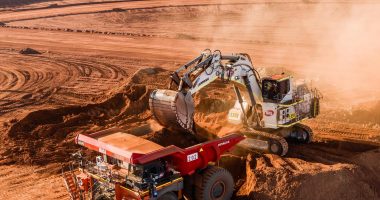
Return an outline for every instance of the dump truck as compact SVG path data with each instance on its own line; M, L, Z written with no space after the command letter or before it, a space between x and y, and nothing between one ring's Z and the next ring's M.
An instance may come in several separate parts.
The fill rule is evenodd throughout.
M164 147L149 140L127 133L117 127L90 134L80 134L75 138L76 143L96 153L96 155L92 155L93 162L81 153L74 153L75 161L61 171L67 188L72 199L83 199L150 200L172 200L176 199L215 200L229 200L233 193L234 183L232 175L225 169L217 166L222 154L228 151L245 138L242 134L236 133L230 134L221 138L209 141L186 148L182 148L172 145Z

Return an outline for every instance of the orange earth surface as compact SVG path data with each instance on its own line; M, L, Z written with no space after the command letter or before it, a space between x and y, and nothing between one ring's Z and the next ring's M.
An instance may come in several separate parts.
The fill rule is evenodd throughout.
M153 119L148 106L149 93L156 88L165 88L168 82L169 73L207 48L220 50L224 53L245 52L252 56L255 67L270 73L288 72L297 78L305 79L324 94L319 118L304 122L314 130L315 142L305 145L291 145L288 155L284 157L267 154L248 153L244 156L229 154L222 158L221 165L231 171L235 179L235 199L380 199L380 87L378 87L380 36L380 2L374 1L335 0L331 1L297 0L293 1L235 0L177 0L126 1L96 0L0 0L0 130L0 199L69 199L60 174L60 166L70 161L70 154L80 149L74 142L75 135L82 132L89 133L116 126L134 135L145 138L164 146L173 144L183 147L197 143L193 136L165 131ZM195 95L196 111L195 120L200 131L218 135L231 131L233 127L225 126L227 110L233 106L235 97L231 86L215 82Z

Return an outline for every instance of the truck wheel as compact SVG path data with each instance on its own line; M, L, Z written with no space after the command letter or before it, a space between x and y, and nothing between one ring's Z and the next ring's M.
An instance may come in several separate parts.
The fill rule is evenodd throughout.
M168 192L166 193L157 199L160 200L176 200L178 199L176 194L175 194L172 192Z
M195 187L195 192L196 200L229 200L232 196L234 187L234 183L232 175L226 169L214 166L210 166L201 174L202 178L201 183Z
M281 142L279 142L275 140L270 140L269 143L269 149L270 153L275 154L281 156L281 155L283 151L283 149L280 143Z

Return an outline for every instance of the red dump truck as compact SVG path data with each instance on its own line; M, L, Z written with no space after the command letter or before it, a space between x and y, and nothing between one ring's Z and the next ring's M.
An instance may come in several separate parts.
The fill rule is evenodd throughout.
M63 171L63 175L67 187L72 199L96 199L139 200L147 199L170 200L178 199L215 200L226 200L231 198L234 186L233 178L228 171L215 165L223 153L231 149L245 137L240 134L231 134L221 138L192 146L184 149L173 145L165 147L159 145L151 141L126 133L119 129L115 128L90 134L79 134L76 139L76 143L96 152L97 156L94 157L95 162L86 161L81 154L76 154L78 167L71 167L68 171Z

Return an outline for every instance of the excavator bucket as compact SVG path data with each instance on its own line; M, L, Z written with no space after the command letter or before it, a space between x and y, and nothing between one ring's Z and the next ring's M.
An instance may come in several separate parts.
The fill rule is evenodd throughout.
M195 108L193 100L191 93L184 94L181 92L171 90L167 90L157 89L152 92L150 96L149 103L150 109L158 122L163 126L171 130L186 130L192 132L193 128L193 117Z

